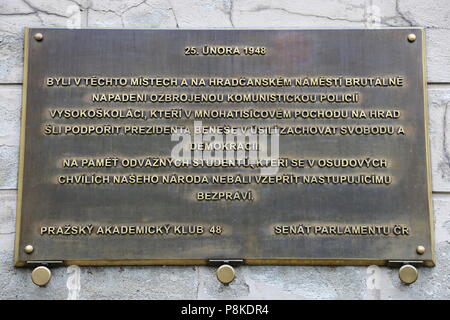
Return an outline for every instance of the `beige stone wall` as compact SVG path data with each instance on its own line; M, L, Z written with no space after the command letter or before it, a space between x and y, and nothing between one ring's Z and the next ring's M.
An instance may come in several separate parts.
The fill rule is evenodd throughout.
M448 0L261 0L57 0L0 0L0 299L65 299L69 298L88 299L122 298L159 299L171 298L204 299L226 298L253 299L265 298L276 299L290 298L297 299L450 299L450 40L450 6ZM215 279L215 269L207 267L63 267L53 270L54 277L47 287L39 288L31 283L29 269L14 269L12 260L15 231L15 218L22 80L23 30L25 26L34 27L94 28L99 27L130 28L255 28L286 27L295 28L330 27L422 26L426 28L430 124L429 132L432 152L433 196L436 236L437 264L436 268L422 268L417 282L410 286L403 285L398 281L397 270L384 267L239 267L237 279L228 287L221 286Z

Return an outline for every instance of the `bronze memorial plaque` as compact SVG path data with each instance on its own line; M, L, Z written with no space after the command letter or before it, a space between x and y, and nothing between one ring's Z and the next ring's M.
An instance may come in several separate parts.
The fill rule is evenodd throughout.
M413 261L434 266L434 251L427 118L424 30L419 28L323 30L184 30L42 29L26 29L25 43L24 85L15 261L17 266L46 261L85 265L177 264L206 264L214 260L238 260L248 264L385 264L395 261Z

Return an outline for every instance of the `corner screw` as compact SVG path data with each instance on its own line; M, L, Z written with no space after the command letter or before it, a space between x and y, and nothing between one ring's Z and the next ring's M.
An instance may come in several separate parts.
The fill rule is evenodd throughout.
M41 33L38 33L34 34L34 39L37 41L42 41L43 38L43 34Z
M24 248L25 253L30 254L34 251L34 249L32 245L26 245Z
M416 39L416 35L413 33L412 33L407 36L409 37L407 37L409 42L414 42Z
M416 248L416 252L421 255L425 253L425 247L423 246L419 246Z

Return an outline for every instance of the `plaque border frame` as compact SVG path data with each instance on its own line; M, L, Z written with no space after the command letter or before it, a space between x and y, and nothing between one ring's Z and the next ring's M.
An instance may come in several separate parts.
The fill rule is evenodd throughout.
M48 27L40 28L24 27L23 77L22 87L21 120L19 154L19 162L16 213L16 223L14 251L14 264L17 268L38 263L57 263L65 265L94 266L111 266L156 265L209 265L209 259L117 259L111 260L97 259L93 260L83 259L56 261L19 260L20 244L21 215L22 211L23 175L25 160L25 126L26 122L29 54L29 38L31 29L62 29L55 27ZM427 74L426 47L425 27L394 27L370 28L302 28L280 27L278 28L220 28L212 30L292 30L298 31L317 30L413 30L420 31L422 46L421 52L423 91L424 130L426 161L428 211L431 241L431 260L404 261L406 263L416 263L433 268L436 264L434 216L432 193L432 178L430 149ZM388 265L390 261L385 259L357 258L308 258L304 259L278 258L261 259L236 257L224 257L224 261L236 259L242 259L243 265L267 265L344 266ZM153 29L149 28L81 28L85 30L93 29L100 30L181 30L172 28ZM212 29L187 28L182 30L203 31Z

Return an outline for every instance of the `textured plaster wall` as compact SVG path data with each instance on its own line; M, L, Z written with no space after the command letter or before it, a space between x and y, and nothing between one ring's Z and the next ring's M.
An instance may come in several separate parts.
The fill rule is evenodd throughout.
M450 6L448 0L262 0L83 0L0 0L0 299L164 299L168 298L207 299L225 298L242 299L414 299L450 299L450 40ZM53 269L53 278L47 287L41 288L31 283L30 270L13 268L13 250L15 231L15 218L22 80L23 30L25 26L34 27L50 27L183 28L354 27L400 26L421 26L426 27L431 147L432 151L433 196L436 236L437 264L436 268L421 268L418 281L410 286L402 285L398 279L397 270L384 267L301 267L291 266L237 267L237 280L227 287L219 284L215 278L215 269L207 267L62 267Z

